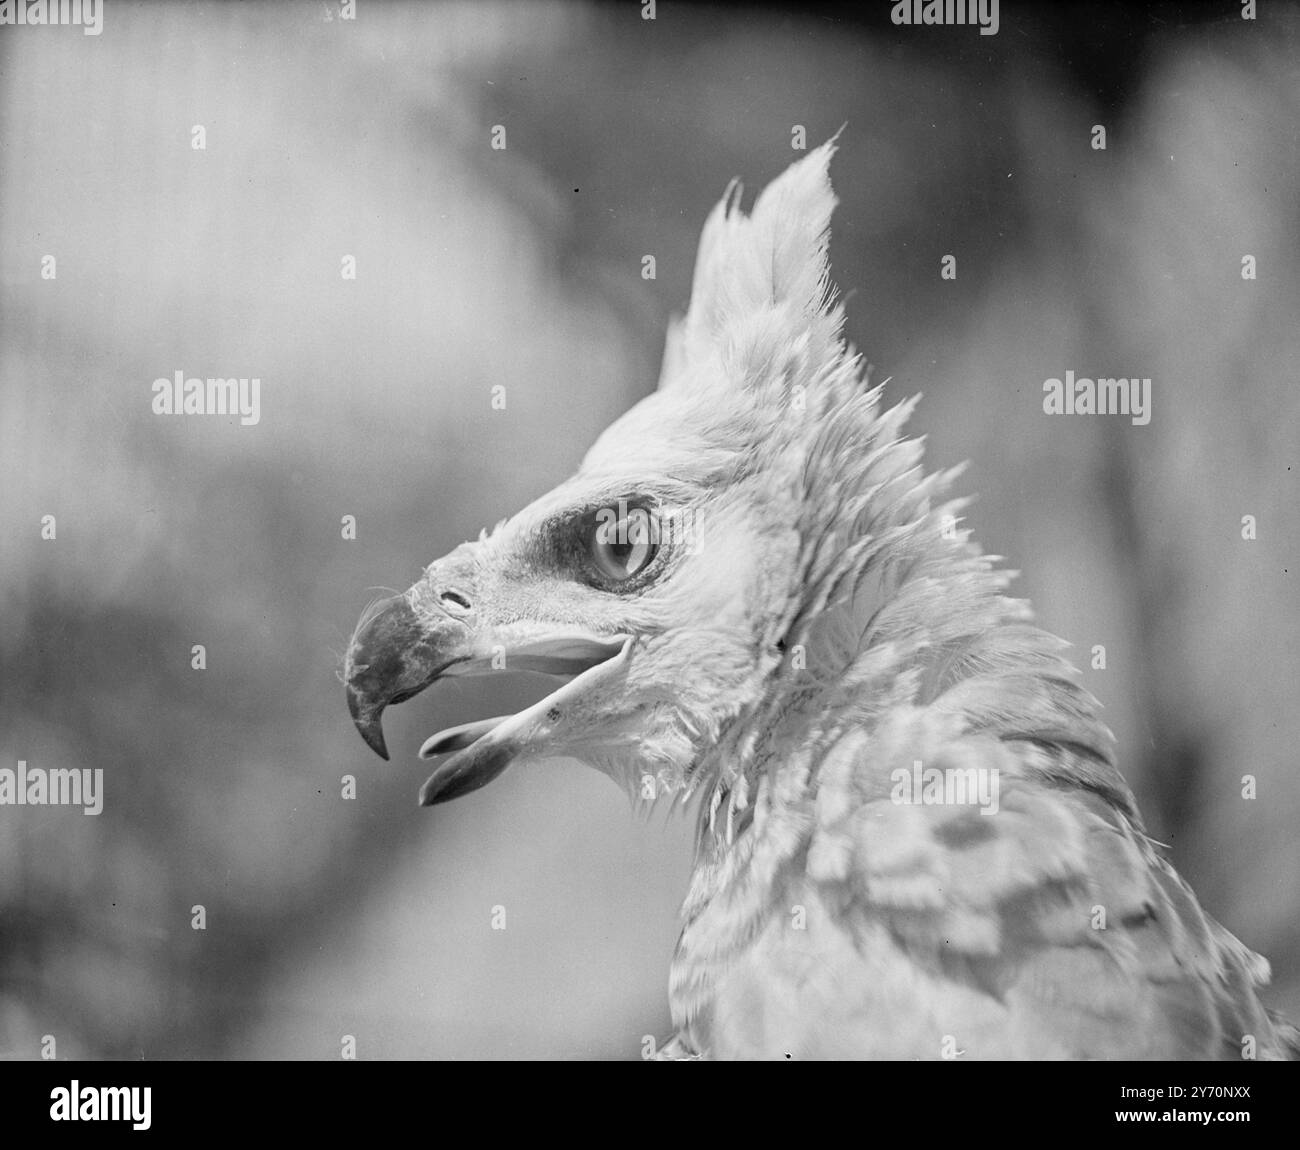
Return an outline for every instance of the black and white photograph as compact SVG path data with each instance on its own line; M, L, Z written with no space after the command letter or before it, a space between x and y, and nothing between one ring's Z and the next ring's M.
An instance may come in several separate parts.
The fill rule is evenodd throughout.
M0 0L0 1059L49 1064L42 1120L149 1128L151 1098L107 1064L490 1061L817 1060L1228 1063L1241 1083L1300 1053L1300 4L1042 4L989 0L822 3ZM1246 1125L1254 1096L1170 1094L1220 1072L1135 1069L1092 1099L1109 1124Z

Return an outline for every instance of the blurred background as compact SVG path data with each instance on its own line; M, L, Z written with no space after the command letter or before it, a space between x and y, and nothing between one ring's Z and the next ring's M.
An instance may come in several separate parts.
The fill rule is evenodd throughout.
M410 5L314 0L280 5L106 2L100 36L69 27L0 27L0 766L103 768L105 810L0 807L0 1058L36 1058L49 1034L62 1058L336 1058L348 1033L362 1057L639 1057L643 1035L667 1036L666 977L690 860L690 820L635 822L618 788L574 762L515 772L448 808L417 809L419 743L437 728L533 701L527 681L442 686L388 716L392 764L372 757L351 728L336 672L352 624L379 587L406 588L424 565L565 478L606 423L654 387L665 324L686 305L698 228L733 175L753 193L793 160L797 125L813 147L843 125L831 265L848 303L848 332L896 398L925 393L914 422L936 467L968 459L977 538L1016 569L1045 626L1068 639L1107 713L1149 824L1211 913L1274 963L1272 1004L1300 1017L1300 601L1300 398L1300 14L1272 3L1253 22L1196 9L1001 5L999 32L891 26L888 5L709 8L643 3ZM1152 377L1152 422L1042 415L1042 383L1065 373ZM152 414L152 381L176 374L261 379L261 420ZM939 278L943 255L957 255L958 279ZM1259 799L1242 801L1242 775L1255 776Z

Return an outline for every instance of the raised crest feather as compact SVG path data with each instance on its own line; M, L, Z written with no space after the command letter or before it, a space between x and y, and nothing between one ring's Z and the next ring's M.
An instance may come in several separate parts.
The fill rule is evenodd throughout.
M830 182L829 163L837 148L838 134L789 167L762 191L749 215L740 206L742 186L734 180L708 217L700 238L688 314L670 332L660 386L670 385L688 369L708 362L721 351L743 375L751 360L771 353L770 341L790 338L829 321L837 332L839 318L828 314L831 293L828 262L829 225L837 201Z

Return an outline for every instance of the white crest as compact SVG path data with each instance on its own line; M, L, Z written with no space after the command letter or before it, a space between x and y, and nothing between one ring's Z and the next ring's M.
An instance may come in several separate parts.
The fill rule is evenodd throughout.
M837 148L834 137L792 165L761 192L749 216L739 208L741 186L734 181L706 220L699 245L688 314L670 327L659 386L669 387L717 357L746 376L755 360L771 361L775 351L800 345L810 333L823 337L814 341L830 351L838 333L840 313L832 306L827 252L831 214L837 202L829 178L829 163Z

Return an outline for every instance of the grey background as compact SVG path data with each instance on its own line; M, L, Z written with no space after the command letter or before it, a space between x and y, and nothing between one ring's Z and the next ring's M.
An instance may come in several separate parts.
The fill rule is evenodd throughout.
M1001 5L1001 30L892 28L882 15L663 5L645 22L639 4L398 6L361 1L356 21L340 21L338 4L107 4L100 37L71 28L0 27L0 766L103 767L107 806L97 819L67 809L0 808L0 1057L32 1058L52 1033L61 1057L337 1057L346 1033L364 1057L638 1057L643 1034L667 1034L666 974L689 863L689 822L636 824L616 787L573 762L520 771L447 809L417 810L418 743L439 727L517 707L537 697L537 684L444 685L390 715L391 765L371 757L350 727L336 673L352 623L379 586L405 588L425 564L562 479L609 420L654 386L666 319L686 304L699 225L734 175L753 193L791 162L794 124L815 144L848 122L832 172L840 200L831 252L850 332L896 397L925 392L914 422L936 467L970 458L976 537L1024 574L1017 585L1084 663L1104 643L1109 666L1084 677L1103 702L1150 826L1212 913L1275 963L1273 1002L1300 1016L1299 612L1297 608L1300 115L1296 10L1273 3L1258 23L1179 14ZM1043 416L1042 381L1065 372L1153 377L1153 422ZM152 380L175 373L261 378L262 422L151 414ZM193 643L207 646L208 670L189 669ZM959 257L955 283L937 274L945 253ZM1245 253L1258 257L1259 281L1240 280ZM44 514L58 516L58 541L40 540ZM358 541L339 538L345 514L358 516ZM1258 778L1259 800L1239 798L1245 773ZM57 256L58 280L39 278L44 254ZM1257 516L1259 539L1240 539L1244 514ZM1107 125L1107 151L1089 147L1095 123ZM357 281L340 279L343 254L358 259ZM339 799L346 774L358 778L357 801ZM189 928L193 905L207 907L207 930ZM489 929L494 905L506 906L508 929Z

